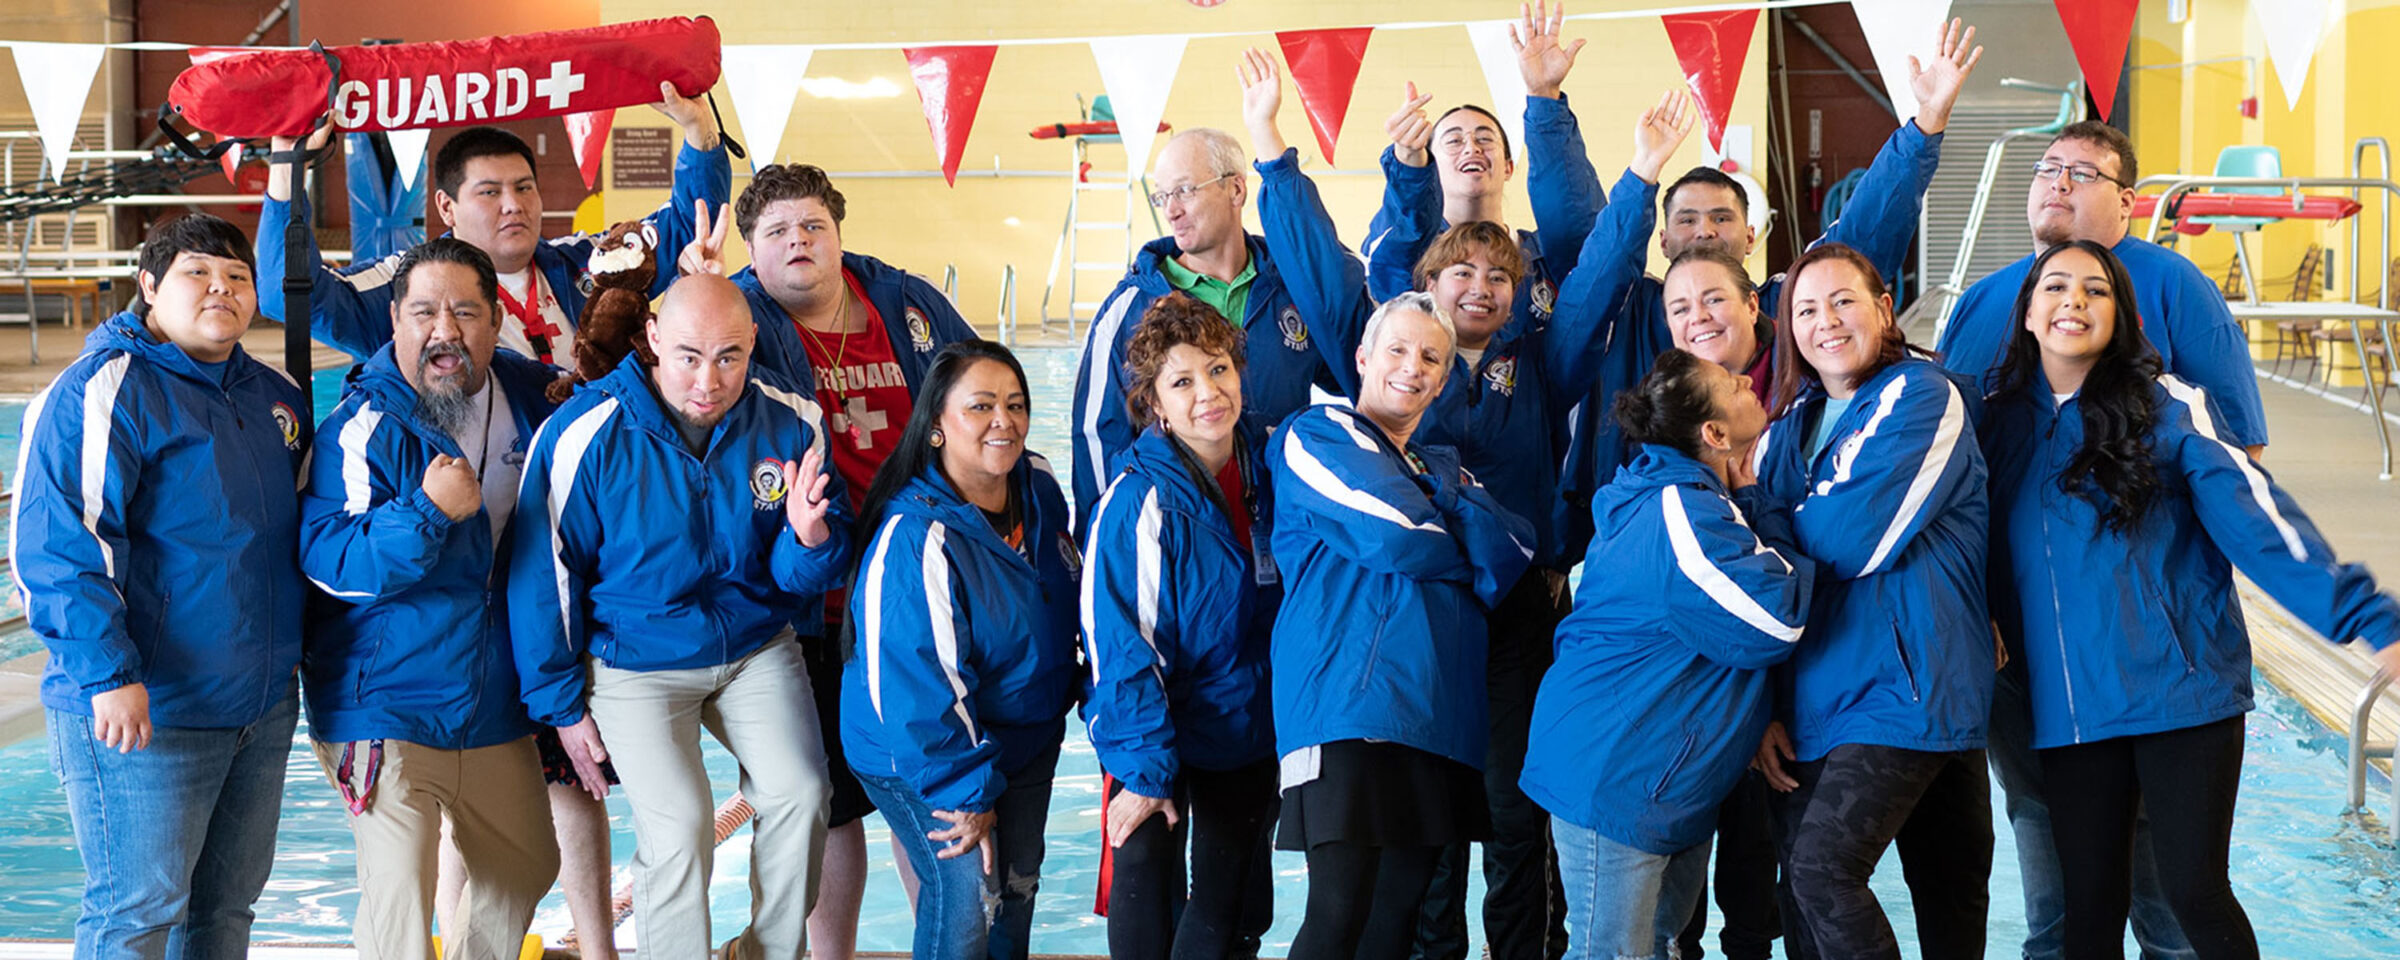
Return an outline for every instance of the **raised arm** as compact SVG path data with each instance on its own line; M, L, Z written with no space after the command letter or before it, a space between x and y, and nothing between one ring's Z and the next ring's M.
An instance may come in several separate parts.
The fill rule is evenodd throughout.
M1842 243L1862 251L1886 279L1897 277L1915 238L1924 196L1940 160L1940 138L1965 81L1982 56L1982 48L1973 44L1975 30L1953 19L1942 31L1938 55L1928 64L1909 57L1911 86L1919 105L1917 116L1894 132L1878 153L1838 221L1826 226L1821 242Z
M1261 181L1258 203L1265 244L1320 353L1345 393L1355 396L1358 384L1354 354L1373 306L1367 297L1365 271L1356 257L1340 243L1334 224L1313 181L1298 169L1297 152L1287 147L1274 122L1280 99L1280 78L1272 58L1255 49L1248 51L1241 69L1245 119L1253 139Z
M1633 159L1589 233L1576 266L1561 285L1551 324L1543 342L1547 383L1553 403L1563 410L1585 400L1600 372L1602 354L1613 338L1614 322L1626 314L1621 305L1646 264L1656 216L1654 198L1663 167L1693 128L1698 114L1688 94L1675 88L1641 116L1635 128Z
M1386 131L1393 143L1379 158L1386 182L1381 204L1370 223L1364 247L1368 258L1367 292L1379 302L1415 288L1414 271L1417 259L1444 228L1438 171L1432 166L1429 148L1434 128L1425 111L1433 96L1419 93L1412 81L1406 85L1402 105L1386 120Z
M1529 166L1528 191L1533 206L1538 242L1543 255L1565 259L1581 249L1602 203L1600 179L1588 156L1575 115L1569 107L1561 87L1586 41L1563 42L1564 1L1553 7L1541 2L1521 8L1519 21L1509 32L1528 97L1525 104L1523 153Z
M399 257L395 255L337 272L325 266L312 231L304 231L303 260L313 279L309 297L311 338L364 360L392 340L390 282ZM306 223L312 214L305 190L293 191L287 165L272 164L255 236L259 314L279 320L289 320L283 287L288 255L286 232L294 217ZM274 138L273 149L280 153L294 149L298 142L295 138ZM323 147L327 130L309 140L311 150Z
M1448 447L1426 451L1429 473L1418 476L1472 571L1474 590L1487 610L1498 607L1531 563L1538 538L1530 521L1505 508L1467 471L1457 464Z

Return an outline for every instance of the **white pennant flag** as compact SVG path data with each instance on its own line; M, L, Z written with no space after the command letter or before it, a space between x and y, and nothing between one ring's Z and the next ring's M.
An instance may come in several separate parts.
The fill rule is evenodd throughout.
M1509 138L1510 152L1521 166L1531 160L1524 152L1523 120L1527 94L1518 65L1519 59L1509 35L1509 27L1518 21L1492 20L1465 24L1472 47L1479 60L1491 98L1490 106Z
M1851 0L1885 90L1902 124L1914 118L1919 108L1909 82L1908 58L1913 54L1922 62L1929 61L1938 51L1940 32L1947 21L1951 4L1948 0Z
M2330 0L2253 0L2251 5L2263 33L2268 56L2287 99L2287 109L2296 109L2326 22Z
M1138 178L1148 169L1150 150L1187 43L1187 37L1177 36L1127 36L1091 40L1090 44L1127 154L1129 174Z
M732 103L748 141L746 146L753 171L775 163L781 141L814 48L806 45L727 45L722 48L721 71Z
M386 134L401 181L401 189L405 191L413 187L422 165L431 131L423 129L390 131Z
M31 109L53 180L63 178L65 162L93 82L106 49L105 45L11 41L12 54Z

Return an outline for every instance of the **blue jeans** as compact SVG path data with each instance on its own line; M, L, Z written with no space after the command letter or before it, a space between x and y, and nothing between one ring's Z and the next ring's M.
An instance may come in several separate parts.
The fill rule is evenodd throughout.
M2023 960L2059 960L2064 956L2065 880L2052 837L2051 815L2043 794L2043 769L2031 745L2031 713L2027 693L2013 669L2001 672L1995 686L1987 749L1990 765L2004 791L2006 812L2017 849L2028 933L2022 952ZM2196 956L2166 900L2151 847L2151 837L2146 820L2137 820L2132 861L2132 894L2129 924L2145 960L2191 960Z
M87 877L75 931L75 955L82 960L129 958L239 958L248 955L253 908L272 867L286 769L298 715L298 697L293 693L247 727L224 729L156 727L148 748L121 754L95 740L92 717L47 710L52 767L62 783Z
M1567 960L1618 960L1622 958L1667 958L1669 944L1698 906L1709 860L1710 840L1669 856L1650 853L1609 840L1596 831L1553 817L1553 831L1567 906Z
M980 851L940 860L936 855L941 845L926 836L951 825L932 816L933 810L905 780L856 770L862 785L885 819L919 879L912 958L920 960L1026 960L1044 849L1046 824L1059 748L1055 745L1023 769L1014 773L994 808L998 820L988 841L997 844L997 877L984 875Z

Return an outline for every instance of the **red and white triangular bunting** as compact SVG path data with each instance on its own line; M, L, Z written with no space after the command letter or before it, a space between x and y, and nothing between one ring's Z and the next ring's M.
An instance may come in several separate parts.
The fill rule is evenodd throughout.
M970 133L998 47L990 45L914 47L904 50L946 182L954 186L966 139Z
M2296 109L2327 20L2331 0L2252 0L2251 4L2263 34L2268 57L2287 100L2287 109Z
M2110 119L2140 0L2053 0L2087 86L2102 121Z
M1278 32L1277 36L1286 64L1325 159L1331 164L1346 113L1351 101L1365 51L1374 28L1370 27L1345 28Z
M1137 177L1148 169L1150 150L1188 40L1185 36L1150 35L1093 39L1089 43L1111 105L1128 158L1128 170Z
M1709 147L1722 154L1725 132L1760 11L1750 10L1663 15L1661 19L1688 84L1707 122Z
M615 109L607 109L566 115L562 117L572 151L580 174L587 190L596 189L604 147L612 127Z
M1494 20L1468 23L1464 25L1486 81L1491 97L1490 107L1509 138L1511 152L1522 166L1529 161L1523 150L1523 122L1526 94L1516 52L1510 39L1509 28L1516 20Z
M386 135L392 151L402 190L413 187L422 167L431 131L426 129L388 131Z
M106 50L105 45L11 41L12 53L53 179L63 179L64 165L92 85Z
M1930 60L1938 50L1940 33L1949 16L1950 0L1850 0L1865 36L1888 97L1902 124L1914 118L1918 109L1909 80L1908 58L1915 54L1921 63Z
M814 48L806 45L727 45L722 48L721 74L747 140L746 146L753 171L775 163L781 141Z

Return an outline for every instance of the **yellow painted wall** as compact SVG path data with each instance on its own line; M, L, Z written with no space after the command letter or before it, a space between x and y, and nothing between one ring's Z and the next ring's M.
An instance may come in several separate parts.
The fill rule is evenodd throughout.
M993 322L1003 264L1016 265L1020 322L1037 322L1043 281L1064 214L1067 187L1061 178L970 178L974 170L1064 170L1070 148L1026 136L1033 126L1074 119L1075 96L1104 93L1087 46L1075 44L1000 48L955 189L930 179L839 178L843 171L936 171L931 141L902 56L897 50L818 50L808 66L809 76L892 84L898 95L880 99L826 100L801 92L776 157L819 164L834 172L850 206L844 245L939 279L945 264L957 264L962 312L979 324ZM1176 129L1212 125L1242 135L1234 63L1247 45L1275 49L1274 30L1514 15L1515 2L1440 0L1273 2L1243 0L1204 10L1181 0L998 0L982 3L905 0L877 3L776 0L600 0L602 22L705 13L716 18L729 43L972 42L1003 38L1229 32L1238 36L1195 39L1187 47L1165 114ZM1322 159L1295 91L1287 84L1281 128L1321 184L1346 241L1357 245L1379 197L1381 176L1329 174L1329 168L1369 173L1386 142L1381 127L1408 79L1437 96L1436 107L1489 100L1486 84L1463 28L1378 31L1368 48L1333 166ZM1566 86L1604 180L1613 182L1629 152L1630 130L1641 109L1681 77L1660 22L1644 18L1569 23L1567 35L1591 40ZM1766 43L1763 17L1751 49L1732 121L1755 129L1750 169L1761 178L1766 142ZM606 203L612 220L642 215L663 200L663 192L614 191ZM1655 0L1583 0L1574 12L1656 7ZM1512 195L1511 222L1531 226L1521 165ZM1121 148L1101 145L1092 152L1097 169L1117 172L1127 164ZM1669 169L1700 163L1704 135L1696 131ZM619 126L665 124L650 110L625 110ZM716 94L737 137L744 132L721 86ZM1147 213L1136 213L1136 239L1154 236ZM736 191L747 183L747 166L736 161ZM1113 196L1086 197L1114 209Z
M2168 24L2164 4L2144 3L2134 43L2137 65L2160 65L2246 56L2249 60L2136 71L2133 136L2146 173L2211 173L2219 150L2233 144L2273 144L2280 149L2285 174L2300 176L2349 176L2354 141L2369 135L2400 139L2400 93L2392 90L2390 61L2400 44L2400 0L2336 0L2296 107L2287 106L2286 92L2268 58L2256 18L2247 0L2193 0L2186 23ZM2329 227L2317 221L2289 221L2267 226L2252 241L2251 252L2262 279L2289 276L2311 242L2332 249L2338 295L2347 289L2351 242L2347 223ZM2380 286L2383 269L2376 264L2384 204L2367 190L2361 228L2359 291L2370 297ZM2184 240L2183 250L2212 274L2221 277L2234 256L2230 239L2219 233ZM2236 110L2241 98L2259 98L2259 118L2246 120ZM2274 300L2288 297L2290 284L2264 283L2264 294ZM2369 175L2378 172L2375 160L2368 160Z

